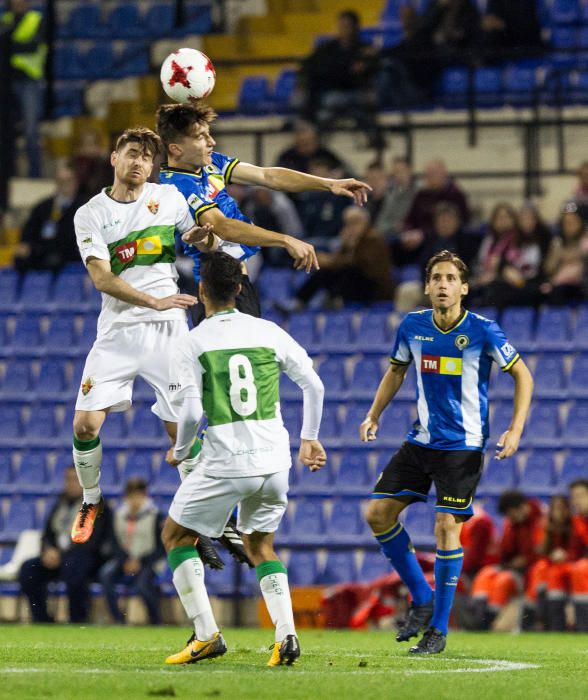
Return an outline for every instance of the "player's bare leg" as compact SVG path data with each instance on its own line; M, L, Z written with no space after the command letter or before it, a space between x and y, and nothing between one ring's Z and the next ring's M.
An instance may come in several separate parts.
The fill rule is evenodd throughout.
M398 516L411 502L413 498L406 496L372 498L367 507L366 518L383 552L410 591L412 598L407 617L400 625L396 641L406 641L418 635L420 631L428 625L433 613L433 593L425 578L421 567L416 557L412 543L407 532L398 520Z
M99 483L102 457L102 445L100 441L99 433L108 413L109 409L86 411L77 410L74 415L73 430L73 459L79 482L83 489L83 503L74 520L71 533L72 541L79 544L87 542L92 534L96 518L103 512L103 500Z
M186 529L168 517L162 532L162 539L173 574L173 583L187 615L193 621L194 631L184 649L166 659L166 664L189 664L223 655L228 650L216 623L204 583L204 567L194 543L199 533Z
M250 534L243 534L243 540L247 554L255 566L258 580L265 603L275 628L275 641L272 647L272 654L267 666L291 665L300 657L300 647L296 633L286 568L280 561L273 547L274 533L254 532Z

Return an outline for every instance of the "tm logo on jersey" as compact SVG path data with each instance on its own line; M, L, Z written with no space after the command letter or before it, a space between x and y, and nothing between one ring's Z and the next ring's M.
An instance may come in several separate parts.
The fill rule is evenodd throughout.
M421 373L431 373L447 375L462 375L462 362L461 358L448 357L440 356L422 355L421 360Z
M160 236L150 236L117 246L115 249L115 253L120 262L124 264L132 261L138 255L160 255L162 252L162 245Z

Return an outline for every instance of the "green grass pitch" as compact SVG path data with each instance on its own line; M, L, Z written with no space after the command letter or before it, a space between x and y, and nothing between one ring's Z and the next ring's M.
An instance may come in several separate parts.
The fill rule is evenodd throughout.
M272 636L271 630L224 629L229 651L224 657L189 666L166 667L163 663L165 656L181 649L190 631L186 628L150 628L1 625L0 630L0 697L17 700L35 698L120 700L158 697L275 700L305 699L320 700L358 700L462 698L512 700L516 698L573 700L588 697L588 635L558 634L523 634L519 635L450 633L447 651L439 657L415 658L407 657L408 644L395 643L392 632L311 631L301 630L300 637L303 656L295 667L266 668Z

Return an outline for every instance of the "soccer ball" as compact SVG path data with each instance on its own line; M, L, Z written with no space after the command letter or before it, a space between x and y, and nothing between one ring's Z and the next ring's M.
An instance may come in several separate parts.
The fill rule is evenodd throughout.
M203 53L197 50L189 48L181 48L168 56L163 62L160 73L161 84L166 94L173 100L180 103L187 103L191 97L198 99L207 97L212 91L215 85L216 73L211 60Z

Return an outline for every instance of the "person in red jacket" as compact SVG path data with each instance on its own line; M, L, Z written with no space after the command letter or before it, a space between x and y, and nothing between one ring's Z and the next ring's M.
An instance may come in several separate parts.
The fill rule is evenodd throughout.
M500 496L498 510L505 518L503 533L499 546L499 564L484 566L474 578L471 594L474 601L474 611L475 625L477 629L490 629L497 615L512 598L523 591L525 578L529 568L538 559L538 546L541 542L543 517L540 503L514 490L505 492Z
M574 605L576 632L588 632L588 479L580 479L570 483L570 498L574 515L572 519L572 541L570 547L570 557L573 562L570 567L570 584L572 601Z
M466 577L465 583L469 586L474 577L483 567L494 564L498 561L497 544L498 534L492 517L484 510L482 506L476 503L474 507L474 515L464 524L461 534L461 541L464 552L462 575Z

